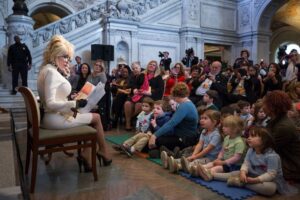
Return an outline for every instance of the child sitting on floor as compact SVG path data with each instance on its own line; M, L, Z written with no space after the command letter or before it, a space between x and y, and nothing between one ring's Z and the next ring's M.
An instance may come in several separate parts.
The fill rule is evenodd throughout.
M150 118L152 114L152 111L154 102L151 98L147 97L145 97L142 102L142 110L137 117L136 128L136 132L137 134L127 140L121 145L113 146L114 149L118 151L126 153L129 157L131 157L135 151L141 151L148 142L149 137L147 133L148 130L150 125Z
M188 158L183 157L180 159L175 159L171 156L168 156L167 152L163 151L161 153L161 157L162 163L164 168L168 168L171 173L175 173L182 169L187 172L190 172L190 167L199 163L204 164L211 161L215 159L217 155L221 148L221 137L219 133L218 126L220 118L220 112L213 110L207 110L201 115L200 122L201 126L204 128L200 137L199 141L194 150L192 154Z
M164 112L163 107L164 102L160 100L158 101L153 102L153 112L151 112L151 115L148 122L147 123L148 125L147 130L138 132L135 136L132 137L127 140L121 145L119 146L119 150L120 149L130 157L132 156L135 151L137 151L141 152L142 150L147 144L151 135L163 125L171 118L171 113L167 112ZM117 149L118 151L118 148L114 148ZM143 103L144 105L144 100Z
M273 149L274 144L273 139L269 132L265 128L261 127L252 127L249 132L249 136L247 140L249 147L244 161L240 170L229 173L215 174L214 178L222 181L226 181L229 186L245 187L258 193L263 195L270 196L275 194L276 190L281 194L291 195L298 192L297 188L289 185L284 179L281 165L281 161L279 156Z
M240 118L244 121L246 128L252 124L253 120L253 116L251 114L251 107L250 103L246 101L241 100L237 102L237 104L240 110Z
M267 125L267 123L270 118L268 117L263 109L263 105L262 101L257 101L254 105L254 119L252 125L259 127L266 127Z
M223 131L226 136L224 139L223 146L221 150L218 155L217 159L204 165L199 164L192 167L191 170L191 174L195 176L201 176L204 180L209 181L213 179L215 174L219 173L228 172L239 170L243 161L243 156L246 150L246 146L244 141L241 136L243 130L244 124L243 120L238 117L239 116L234 116L230 115L224 119L222 126L223 126Z

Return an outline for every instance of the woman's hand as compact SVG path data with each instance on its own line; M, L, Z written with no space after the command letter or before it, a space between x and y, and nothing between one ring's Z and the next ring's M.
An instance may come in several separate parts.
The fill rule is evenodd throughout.
M151 92L147 91L143 91L140 93L147 96L151 96Z
M71 98L72 100L76 98L78 95L77 91L76 93L72 93L70 96L70 100Z
M156 141L156 137L153 133L153 136L152 134L149 140L148 145L149 149L152 149L156 147L155 143Z
M138 89L134 89L133 92L133 94L139 94L139 90Z

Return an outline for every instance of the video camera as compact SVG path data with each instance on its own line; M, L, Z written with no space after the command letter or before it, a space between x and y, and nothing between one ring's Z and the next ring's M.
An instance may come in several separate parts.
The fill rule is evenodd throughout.
M194 52L193 48L188 48L190 49L186 49L185 52L187 56L187 57L191 57Z
M161 58L164 57L164 55L160 50L158 56L159 57Z

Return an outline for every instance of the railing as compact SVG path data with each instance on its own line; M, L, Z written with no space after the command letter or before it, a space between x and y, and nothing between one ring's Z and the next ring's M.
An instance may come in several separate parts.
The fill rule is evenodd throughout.
M101 4L93 6L92 8L88 8L80 11L72 15L70 15L60 20L47 25L35 30L33 33L32 37L32 41L33 47L37 47L41 44L48 42L53 35L58 34L63 34L61 35L68 33L89 23L90 22L100 19L103 14L105 14L106 8L106 2L102 2Z
M129 2L125 0L119 0L118 2L112 1L104 1L90 8L85 9L80 11L79 12L47 25L33 31L32 36L32 41L33 47L37 47L42 44L48 42L53 35L58 34L66 34L91 22L99 19L103 16L112 18L123 19L134 21L140 21L140 16L145 14L149 10L153 9L171 0L161 0L145 2L144 0L137 0Z

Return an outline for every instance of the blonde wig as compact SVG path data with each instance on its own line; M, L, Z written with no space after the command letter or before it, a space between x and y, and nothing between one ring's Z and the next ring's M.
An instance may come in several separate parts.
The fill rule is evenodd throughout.
M51 39L46 48L43 55L43 62L42 66L44 66L47 64L52 63L50 64L55 64L55 61L58 56L63 56L67 55L70 59L73 57L74 51L74 45L72 44L63 37L64 36L58 35L54 35Z

